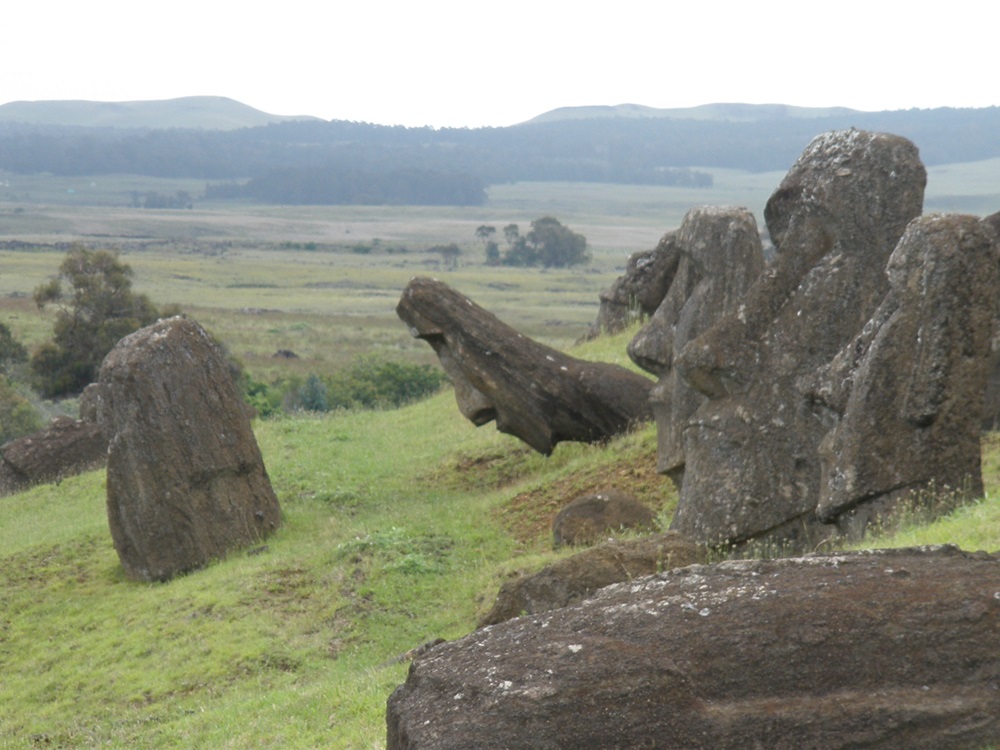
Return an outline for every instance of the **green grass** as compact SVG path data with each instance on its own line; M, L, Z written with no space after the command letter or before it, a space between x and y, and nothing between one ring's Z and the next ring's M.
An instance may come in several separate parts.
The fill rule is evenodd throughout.
M94 472L0 500L0 706L0 747L287 748L375 748L384 746L384 703L407 669L393 658L433 638L455 639L471 631L507 575L553 561L547 528L557 504L597 486L633 481L650 498L660 497L667 520L673 503L666 479L631 478L640 462L648 464L656 441L651 426L602 446L563 444L546 460L490 427L476 429L459 416L450 391L397 411L351 412L259 422L254 427L284 514L284 525L258 553L237 552L207 568L164 584L139 584L124 579L105 524L103 472ZM1000 502L996 497L1000 439L986 441L986 472L990 496L926 527L907 530L880 543L895 545L955 542L968 549L1000 550ZM591 357L618 356L627 334L590 343L576 351Z
M286 517L284 526L259 555L235 554L209 568L162 585L135 584L123 579L106 529L102 474L97 472L7 499L0 527L0 664L5 678L0 683L0 746L235 747L379 747L383 740L381 711L389 691L403 679L405 665L379 665L433 637L455 638L470 630L483 595L492 587L493 564L512 555L513 541L488 521L496 493L472 497L421 479L461 444L497 445L499 436L462 423L444 395L402 411L281 420L258 425L260 441Z

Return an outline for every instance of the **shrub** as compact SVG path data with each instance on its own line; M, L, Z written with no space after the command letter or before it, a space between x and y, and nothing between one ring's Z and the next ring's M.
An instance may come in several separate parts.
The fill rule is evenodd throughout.
M11 368L15 365L27 361L28 355L27 350L23 344L15 338L9 328L4 324L0 322L0 371L9 374Z
M121 338L155 321L158 316L157 309L145 295L133 293L131 287L131 268L119 260L117 253L105 250L92 251L78 245L69 251L60 267L58 276L35 290L34 297L39 309L53 302L60 306L53 329L53 341L40 348L31 359L34 384L42 395L49 398L77 394L95 379L102 360ZM64 281L69 285L70 290L64 290Z
M309 375L305 381L295 377L267 385L251 379L247 392L247 401L256 409L259 416L265 417L277 414L279 402L288 411L303 410L321 412L337 409L367 409L394 408L430 395L437 391L447 379L443 372L428 365L415 365L389 360L373 355L358 357L348 368L326 376Z
M426 365L414 365L389 360L373 355L367 355L357 358L351 366L327 379L327 397L330 408L376 408L397 407L435 393L445 381L444 372Z
M327 390L326 386L318 376L311 374L306 380L299 393L299 402L302 408L309 411L322 412L329 411L329 406L327 398Z
M40 430L42 426L41 419L37 411L27 398L20 394L4 375L0 375L0 445L12 440L32 434Z

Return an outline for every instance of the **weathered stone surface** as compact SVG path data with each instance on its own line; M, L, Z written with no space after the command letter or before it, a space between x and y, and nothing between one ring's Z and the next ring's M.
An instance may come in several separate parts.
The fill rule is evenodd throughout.
M820 445L822 473L817 513L823 521L839 520L842 530L858 537L871 518L892 513L899 503L918 504L931 514L936 504L950 510L950 499L982 496L980 429L983 399L988 373L997 281L997 260L991 232L986 231L977 216L926 216L911 222L889 260L886 272L891 286L888 295L859 335L805 388L834 425Z
M984 406L982 426L984 430L1000 430L1000 288L998 288L994 301L994 322L993 337L991 341L991 355L986 392L984 399ZM996 254L1000 259L1000 212L988 216L982 220L984 228L993 235Z
M769 536L802 550L826 533L815 517L820 478L818 445L826 429L813 413L795 383L832 359L864 326L889 290L884 265L909 221L920 214L926 175L914 145L902 137L851 130L825 134L814 139L769 200L764 213L777 250L776 258L751 287L735 315L727 316L706 332L686 344L676 364L684 379L707 397L684 428L685 472L673 528L704 543L736 543Z
M556 562L535 573L518 577L503 584L492 607L480 622L480 627L496 624L526 614L536 614L579 602L608 585L706 561L709 550L674 532L666 532L632 539L610 541Z
M580 604L478 630L461 640L439 645L412 664L406 682L391 695L387 708L387 750L530 749L684 748L688 750L802 749L967 750L1000 742L1000 557L942 549L862 552L767 561L739 561L691 567L608 587Z
M588 331L587 338L592 340L603 333L611 334L623 331L638 317L649 317L653 315L668 291L678 267L679 254L674 231L663 236L655 249L633 253L627 261L625 273L616 280L611 287L599 293L600 305L597 319Z
M650 397L657 425L659 471L670 476L679 487L683 479L684 463L683 432L690 418L706 398L683 379L673 364L686 343L708 329L722 317L736 313L747 290L764 269L764 258L760 234L752 213L742 208L702 207L690 210L673 238L680 259L670 288L651 319L629 344L628 353L636 364L660 378Z
M598 442L625 431L635 424L652 417L648 397L653 381L619 366L577 359L527 338L443 282L427 278L414 278L406 287L397 306L397 315L409 326L413 335L430 343L452 381L461 414L478 426L495 420L498 431L513 435L547 456L560 441Z
M0 494L10 494L38 484L57 481L101 466L106 462L108 444L96 423L67 417L57 417L46 427L37 433L11 441L0 447Z
M630 496L617 492L609 491L577 497L560 510L553 522L553 539L555 546L568 545L589 545L605 539L609 533L625 530L650 531L655 528L655 513L647 506Z
M126 573L137 580L161 581L207 564L233 549L262 539L280 526L280 508L269 481L254 435L223 355L203 329L191 320L179 317L158 322L123 339L105 359L100 372L99 420L110 440L107 482L107 509L113 542Z
M98 383L92 383L85 387L79 398L79 418L84 421L97 423L98 417L100 390Z

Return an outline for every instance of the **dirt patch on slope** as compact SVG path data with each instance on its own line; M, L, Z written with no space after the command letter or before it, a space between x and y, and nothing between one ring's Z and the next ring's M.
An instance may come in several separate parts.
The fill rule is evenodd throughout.
M494 511L496 519L522 544L550 537L553 518L563 506L578 496L612 490L630 495L658 512L672 510L677 500L676 492L670 480L656 472L656 450L654 445L637 453L632 451L621 463L590 467L542 486L517 494Z

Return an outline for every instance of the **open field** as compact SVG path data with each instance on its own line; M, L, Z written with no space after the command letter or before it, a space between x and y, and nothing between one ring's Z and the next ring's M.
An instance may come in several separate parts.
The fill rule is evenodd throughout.
M579 339L596 316L599 292L615 280L631 252L653 248L663 233L677 226L689 208L702 204L748 206L763 227L762 208L783 175L713 169L714 187L703 189L564 183L523 183L492 186L486 206L456 208L438 207L276 206L197 202L192 210L152 210L128 208L130 191L201 194L204 182L121 176L70 178L0 174L0 279L0 316L32 346L45 340L50 322L23 298L57 269L67 242L119 249L135 272L134 285L160 305L175 303L218 335L256 376L267 377L285 368L300 373L334 370L361 352L375 350L420 362L431 361L426 346L411 340L393 310L403 287L415 275L437 275L528 335L562 349ZM528 226L529 222L549 214L586 236L594 260L584 268L548 271L487 267L474 233L479 224ZM931 168L926 201L927 211L954 210L987 213L1000 209L1000 160ZM457 270L445 269L431 247L455 242L463 249ZM291 349L302 359L277 363L271 357L277 349Z

